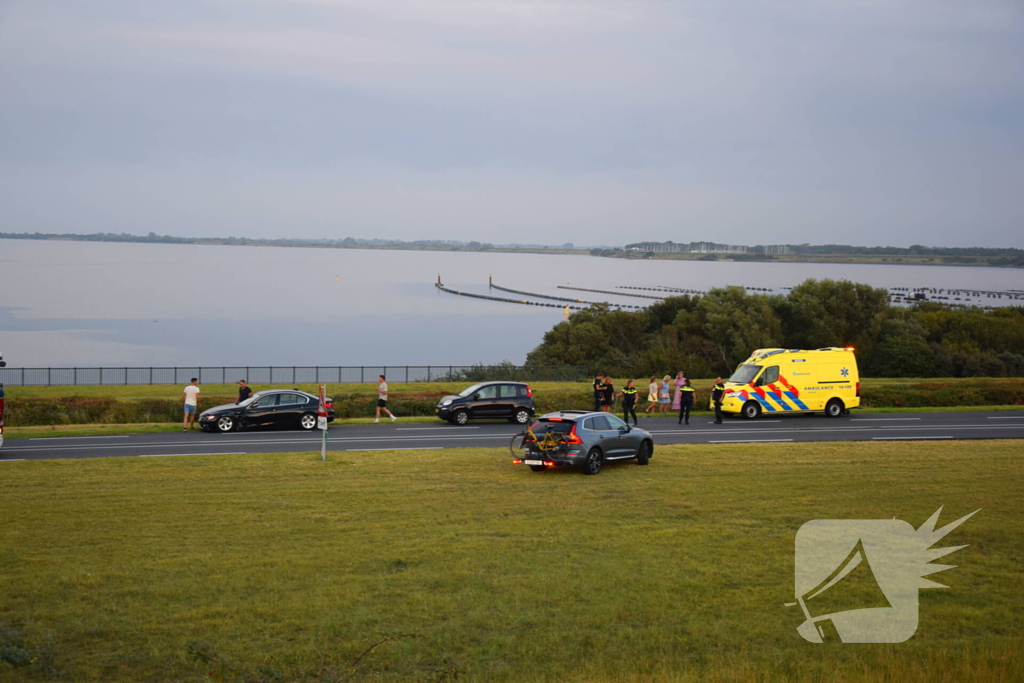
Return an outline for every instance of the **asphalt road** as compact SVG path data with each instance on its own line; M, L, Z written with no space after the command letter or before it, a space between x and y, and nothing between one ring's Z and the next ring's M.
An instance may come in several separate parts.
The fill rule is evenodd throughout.
M1024 412L861 413L856 413L832 420L821 415L772 416L752 421L728 418L723 425L713 425L707 415L692 418L689 426L679 426L673 418L641 418L639 425L653 433L656 447L660 444L744 444L751 443L904 440L938 440L1024 438ZM6 440L0 451L0 461L108 457L146 457L320 451L320 434L295 431L258 431L223 434L196 432L82 437L50 437ZM444 423L397 423L330 427L328 445L329 451L417 450L475 446L504 447L521 427L504 422L476 422L462 428Z

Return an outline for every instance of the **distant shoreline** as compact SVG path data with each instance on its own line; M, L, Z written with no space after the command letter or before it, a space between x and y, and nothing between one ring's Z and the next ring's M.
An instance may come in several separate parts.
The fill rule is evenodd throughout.
M42 233L0 233L0 239L47 241L67 241L149 244L177 244L211 246L234 246L418 251L549 254L595 256L633 260L662 260L770 263L809 263L958 266L1002 268L1024 268L1024 251L1016 249L983 249L996 254L988 255L877 253L755 254L733 253L665 252L657 253L607 248L590 249L535 245L495 245L484 243L447 244L439 240L425 240L413 242L354 240L309 240L230 238L188 238L156 235L140 236L125 234L99 233L82 235ZM957 248L949 248L949 252L964 251ZM943 249L933 249L937 252L948 251Z

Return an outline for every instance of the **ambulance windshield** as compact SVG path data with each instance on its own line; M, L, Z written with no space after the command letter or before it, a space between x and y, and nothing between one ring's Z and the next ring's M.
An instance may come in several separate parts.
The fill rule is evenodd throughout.
M731 382L741 384L749 384L756 376L761 369L762 366L750 364L743 364L738 367L728 381Z

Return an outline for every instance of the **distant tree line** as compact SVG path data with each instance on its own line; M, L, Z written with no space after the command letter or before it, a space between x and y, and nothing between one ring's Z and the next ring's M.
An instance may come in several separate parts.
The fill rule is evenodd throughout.
M645 378L683 371L693 377L727 376L757 348L812 348L854 346L862 375L878 377L1024 377L1024 308L1016 307L986 311L980 308L952 309L929 301L912 307L891 306L887 290L845 281L810 279L783 295L750 294L738 287L711 289L705 296L675 296L637 312L613 311L603 304L577 312L545 333L542 343L527 355L527 365L576 365L622 377Z

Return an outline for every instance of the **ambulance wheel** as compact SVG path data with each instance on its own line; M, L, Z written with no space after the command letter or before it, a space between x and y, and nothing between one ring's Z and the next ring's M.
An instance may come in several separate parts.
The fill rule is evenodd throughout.
M828 401L825 407L825 416L834 418L840 416L843 414L845 407L843 403L840 399L835 398Z
M755 401L749 401L744 404L741 410L742 416L747 419L755 419L761 415L761 406Z

